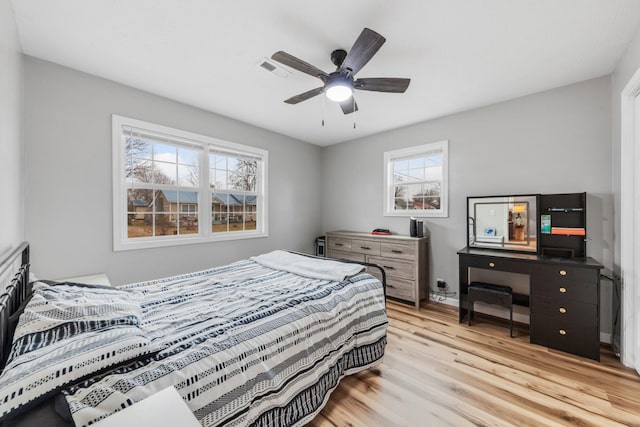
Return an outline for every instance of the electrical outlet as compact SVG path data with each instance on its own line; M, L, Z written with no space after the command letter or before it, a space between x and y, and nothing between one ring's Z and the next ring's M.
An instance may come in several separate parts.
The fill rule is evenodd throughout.
M436 283L438 288L446 288L446 283L443 279L439 278L438 277Z

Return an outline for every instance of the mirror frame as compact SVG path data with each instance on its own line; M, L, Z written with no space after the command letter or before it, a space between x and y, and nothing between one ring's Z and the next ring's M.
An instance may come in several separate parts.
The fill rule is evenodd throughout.
M504 251L527 253L540 253L539 223L538 225L539 218L540 194L516 194L510 195L467 196L467 233L467 246L471 248L490 249ZM487 233L481 236L485 241L478 242L477 217L477 206L482 204L491 205L507 205L508 210L504 215L513 214L511 208L515 205L525 205L526 218L524 231L526 238L524 243L514 242L515 239L505 242L504 237L505 231L501 237L491 233L491 228L486 229ZM509 223L510 221L507 216L504 223ZM504 199L503 201L490 199ZM535 235L535 242L531 241ZM491 239L494 235L496 239ZM530 231L533 227L534 232Z

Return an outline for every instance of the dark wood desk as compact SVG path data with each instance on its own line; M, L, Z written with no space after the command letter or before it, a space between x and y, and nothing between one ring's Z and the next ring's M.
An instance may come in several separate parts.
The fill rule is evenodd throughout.
M604 267L592 258L555 258L534 254L471 248L466 247L457 252L459 256L459 319L461 323L468 313L467 289L469 282L469 268L480 268L529 275L529 296L514 294L514 304L526 305L530 306L530 342L600 361L600 270Z

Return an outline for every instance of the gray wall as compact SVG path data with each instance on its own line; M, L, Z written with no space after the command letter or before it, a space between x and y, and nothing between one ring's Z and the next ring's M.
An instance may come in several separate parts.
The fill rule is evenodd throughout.
M314 239L321 231L321 200L317 193L320 179L321 149L315 146L106 80L30 57L25 57L24 66L25 93L26 207L26 237L32 245L33 272L42 278L58 278L104 272L116 284L172 275L223 264L278 248L312 251ZM112 251L112 202L111 117L113 113L266 149L269 153L269 238L188 245L176 247L116 252Z
M449 218L424 219L430 234L430 283L433 288L437 277L443 278L454 292L458 290L457 251L466 245L466 196L542 193L588 192L588 254L610 268L612 263L613 198L611 178L611 77L603 77L544 92L328 147L323 150L323 230L344 229L366 231L379 227L389 228L393 233L408 234L408 218L383 217L382 212L383 151L449 139ZM603 286L602 330L607 334L610 330L610 290Z
M10 0L0 0L0 200L2 200L0 211L0 256L4 253L24 240L23 205L24 159L24 151L22 145L22 133L23 79L22 75L23 59L17 33L12 6Z

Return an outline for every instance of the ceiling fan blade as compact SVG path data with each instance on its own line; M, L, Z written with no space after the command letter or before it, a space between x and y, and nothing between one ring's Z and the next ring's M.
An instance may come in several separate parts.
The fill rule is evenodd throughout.
M374 31L367 28L364 28L360 35L348 53L341 66L341 69L351 69L351 74L355 74L366 65L375 54L386 41L384 37Z
M292 104L296 104L311 98L318 95L322 93L324 89L324 87L319 87L309 91L296 95L284 101L285 103Z
M314 66L303 61L283 51L278 51L272 55L271 59L297 70L312 76L319 78L324 81L328 74Z
M382 92L399 93L404 93L408 87L411 79L405 78L361 78L354 81L354 89Z
M345 101L339 103L341 107L344 114L349 114L355 112L353 111L358 111L358 106L353 97L351 97Z

